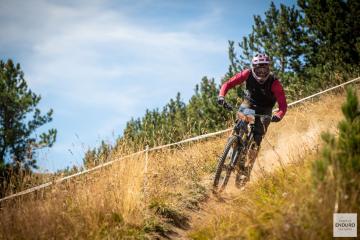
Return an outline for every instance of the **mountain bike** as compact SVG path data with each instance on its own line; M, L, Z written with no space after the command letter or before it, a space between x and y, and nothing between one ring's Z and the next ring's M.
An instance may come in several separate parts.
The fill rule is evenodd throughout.
M253 134L255 125L255 117L260 117L261 122L262 121L267 118L271 121L271 116L265 115L255 114L255 110L246 107L242 112L238 112L238 116L230 136L229 136L222 155L219 157L217 166L214 177L213 186L213 191L223 191L228 183L231 173L235 170L237 171L236 180L236 185L239 187L245 185L250 178L250 174L254 164L256 157L250 156L250 154L257 150L257 146L254 140ZM230 111L234 111L234 108L226 102L224 102L224 108Z

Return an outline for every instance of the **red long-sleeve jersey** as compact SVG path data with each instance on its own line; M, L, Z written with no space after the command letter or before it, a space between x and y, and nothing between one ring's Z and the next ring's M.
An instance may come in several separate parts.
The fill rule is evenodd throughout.
M287 104L285 94L282 86L279 80L275 79L272 84L271 87L271 91L273 95L274 95L279 106L279 110L276 114L279 118L283 118L287 110ZM248 79L251 73L251 70L247 69L235 75L222 85L219 95L225 97L226 93L232 88L243 83L244 82Z

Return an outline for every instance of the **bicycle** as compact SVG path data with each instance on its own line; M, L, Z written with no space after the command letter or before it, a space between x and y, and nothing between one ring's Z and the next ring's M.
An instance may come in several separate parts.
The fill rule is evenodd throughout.
M253 136L255 117L265 118L269 118L271 121L271 116L265 115L255 114L255 110L246 107L240 114L241 116L236 120L231 134L227 141L224 151L218 160L218 164L216 169L213 184L213 190L215 191L219 190L219 192L223 191L228 183L231 173L237 168L236 185L239 187L245 185L250 178L250 174L256 158L252 158L249 156L250 150L254 149L256 145ZM224 102L224 108L230 111L234 111L232 106L226 102Z

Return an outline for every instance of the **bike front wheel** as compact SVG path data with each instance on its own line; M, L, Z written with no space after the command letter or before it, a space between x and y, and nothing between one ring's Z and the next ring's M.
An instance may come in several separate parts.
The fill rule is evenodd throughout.
M222 154L219 158L218 160L218 164L215 172L213 184L213 190L217 191L219 190L220 191L224 190L229 180L231 173L233 170L240 153L239 146L238 148L239 140L237 136L231 136L228 140L228 141Z

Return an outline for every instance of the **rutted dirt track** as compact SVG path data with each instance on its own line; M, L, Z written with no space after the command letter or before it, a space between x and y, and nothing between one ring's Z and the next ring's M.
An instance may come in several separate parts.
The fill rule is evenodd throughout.
M305 156L311 152L315 152L321 143L320 134L326 130L336 134L337 123L342 119L341 105L345 100L345 94L322 96L320 100L309 101L292 109L289 109L287 114L281 123L271 124L269 128L266 136L262 143L263 144L253 170L250 183L260 177L265 172L271 172L276 168L285 166L286 164L299 158L299 156ZM207 222L216 220L218 215L227 211L231 206L234 199L241 194L242 190L235 187L234 182L234 178L230 179L227 189L219 195L210 194L211 182L212 175L203 180L209 189L209 198L201 204L199 211L188 211L189 219L189 229L184 230L178 229L172 238L177 239L189 239L188 235L192 230L198 226L206 226Z

